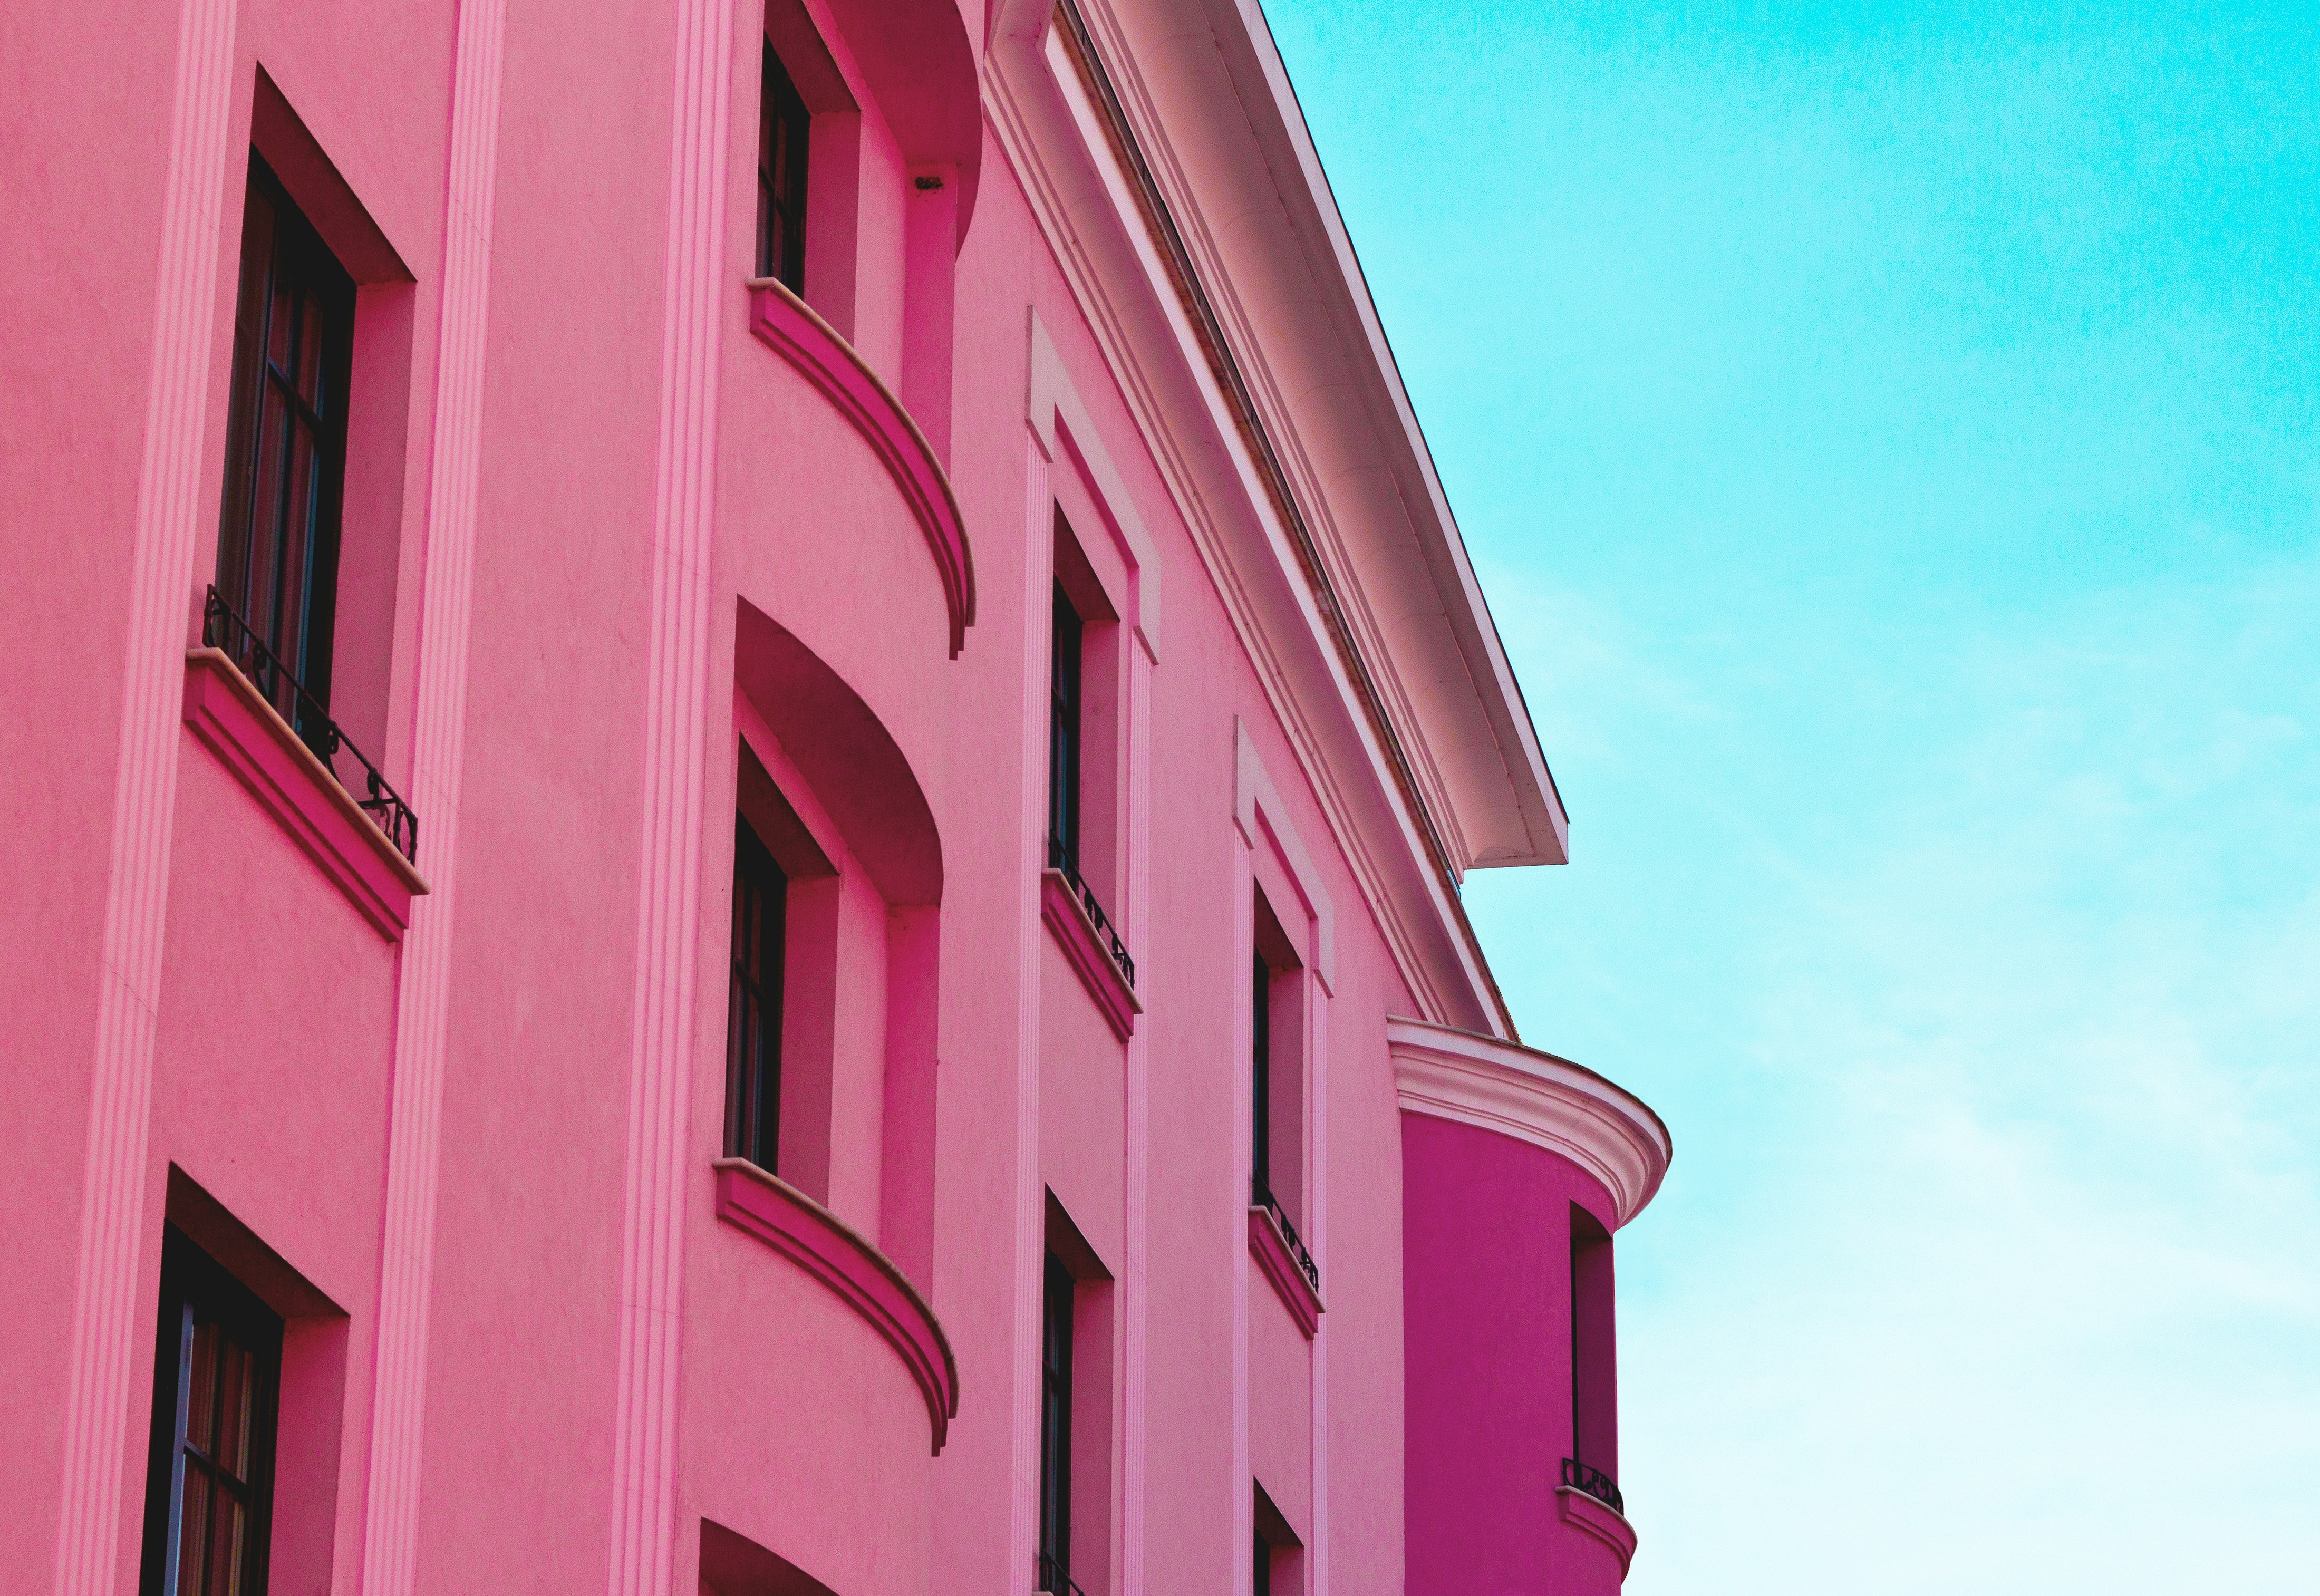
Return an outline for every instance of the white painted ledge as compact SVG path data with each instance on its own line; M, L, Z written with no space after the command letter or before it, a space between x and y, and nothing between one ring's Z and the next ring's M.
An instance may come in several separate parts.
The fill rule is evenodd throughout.
M1590 1070L1558 1056L1489 1037L1409 1020L1391 1019L1387 1031L1401 1110L1495 1131L1559 1155L1596 1178L1609 1191L1616 1208L1616 1223L1622 1226L1642 1210L1660 1187L1672 1156L1672 1138L1660 1117L1639 1099Z

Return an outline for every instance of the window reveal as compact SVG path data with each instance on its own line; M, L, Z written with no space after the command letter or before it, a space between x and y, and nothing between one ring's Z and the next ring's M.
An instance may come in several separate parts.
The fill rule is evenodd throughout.
M1063 1595L1074 1590L1070 1578L1070 1493L1072 1418L1072 1347L1074 1328L1074 1279L1063 1261L1050 1251L1046 1259L1042 1330L1039 1518L1037 1589Z

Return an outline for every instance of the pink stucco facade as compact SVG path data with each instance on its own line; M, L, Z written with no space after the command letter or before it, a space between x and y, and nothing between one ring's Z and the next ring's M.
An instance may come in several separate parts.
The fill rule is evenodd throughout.
M158 1589L156 1462L194 1445L157 1405L188 1278L263 1322L267 1433L244 1575L279 1593L512 1591L920 1596L953 1591L1614 1592L1636 1546L1618 1495L1609 1237L1652 1197L1670 1156L1665 1129L1618 1087L1519 1042L1456 894L1466 871L1563 863L1567 823L1261 14L1217 0L684 0L598 8L523 0L177 0L0 15L0 222L15 247L0 328L5 567L17 616L0 841L0 1199L12 1311L0 1323L0 1588L77 1596ZM303 709L217 617L236 497L244 345L258 206L345 291L342 404L312 406L333 485L283 499L328 521L326 699ZM743 1149L736 893L753 868L782 881L764 986L780 1123ZM1054 745L1064 606L1074 614L1071 847L1056 853ZM809 135L793 174L763 153L771 50ZM766 212L798 198L799 265L763 276Z

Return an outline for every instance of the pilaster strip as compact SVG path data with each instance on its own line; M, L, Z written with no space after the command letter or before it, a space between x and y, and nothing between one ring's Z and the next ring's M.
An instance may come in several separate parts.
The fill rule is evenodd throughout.
M228 168L235 0L185 0L179 11L178 44L155 291L153 351L131 567L128 628L78 1246L54 1587L59 1596L95 1596L115 1589L123 1473L133 1382L146 1364L135 1343L140 1244L143 1237L151 1074L171 849L187 614L201 500L204 397L210 368Z
M461 779L503 35L504 0L463 0L455 47L431 459L419 628L411 783L414 803L429 818L433 893L414 903L398 982L375 1389L363 1555L365 1596L406 1596L414 1590L449 984L458 884Z
M1046 739L1049 632L1042 619L1049 614L1054 535L1049 460L1036 430L1027 431L1026 532L1024 547L1023 638L1019 855L1016 1134L1017 1181L1014 1246L1017 1262L1010 1412L1012 1422L1007 1591L1029 1592L1035 1574L1039 1456L1038 1408L1045 1253L1045 1189L1039 1144L1042 929L1039 872L1045 855L1047 765Z
M1148 1328L1150 1292L1150 1027L1130 1038L1126 1050L1125 1265L1123 1278L1122 1596L1142 1596L1146 1587ZM1150 576L1139 571L1137 627L1129 649L1128 885L1125 911L1131 946L1152 948L1150 899L1153 676L1155 666L1145 603L1156 589ZM1147 983L1166 978L1146 957Z
M637 971L634 994L608 1588L616 1596L665 1596L674 1581L675 1452L687 1091L693 1045L703 797L719 366L724 316L739 309L725 260L725 208L733 36L732 0L676 0L664 341L644 741Z

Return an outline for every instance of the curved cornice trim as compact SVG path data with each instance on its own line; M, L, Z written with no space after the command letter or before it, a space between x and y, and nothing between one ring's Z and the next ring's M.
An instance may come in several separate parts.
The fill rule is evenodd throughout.
M974 623L975 604L971 550L951 485L922 432L900 402L845 339L778 279L751 279L751 331L811 381L863 436L887 470L922 530L939 572L949 615L949 653L955 658L963 648L965 629Z
M930 1305L877 1247L820 1204L772 1174L738 1157L715 1161L717 1211L720 1219L756 1237L820 1280L884 1338L902 1362L925 1401L931 1427L933 1453L939 1455L958 1402L958 1375L950 1344Z
M1555 1153L1599 1180L1615 1203L1615 1225L1624 1225L1646 1205L1662 1183L1672 1156L1672 1138L1658 1115L1636 1097L1594 1073L1561 1057L1505 1041L1415 1020L1393 1019L1387 1023L1400 1109L1494 1131Z

